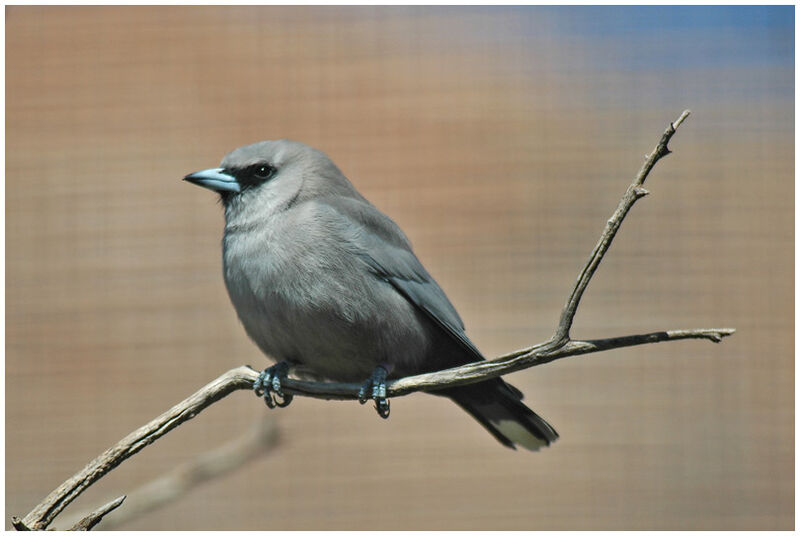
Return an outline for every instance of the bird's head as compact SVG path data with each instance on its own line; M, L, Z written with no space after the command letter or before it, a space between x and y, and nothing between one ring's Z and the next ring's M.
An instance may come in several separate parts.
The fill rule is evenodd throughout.
M219 193L226 210L226 216L231 216L244 211L248 212L273 213L308 199L328 195L358 195L351 184L325 154L305 144L285 139L271 141L263 141L235 149L223 158L220 167L207 169L187 175L184 180Z

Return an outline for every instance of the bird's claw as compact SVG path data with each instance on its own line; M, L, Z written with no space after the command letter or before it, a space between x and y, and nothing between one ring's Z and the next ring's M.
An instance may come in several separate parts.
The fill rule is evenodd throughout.
M370 397L375 401L375 408L380 417L385 419L389 417L390 411L390 405L389 401L386 397L386 385L385 381L388 374L387 369L382 366L377 366L373 372L372 376L364 383L359 391L358 397L360 404L365 404Z
M293 395L289 394L283 393L282 389L281 382L287 378L289 369L289 362L283 361L262 371L254 383L253 389L256 395L264 398L265 404L272 409L276 407L285 407L289 405L293 399Z

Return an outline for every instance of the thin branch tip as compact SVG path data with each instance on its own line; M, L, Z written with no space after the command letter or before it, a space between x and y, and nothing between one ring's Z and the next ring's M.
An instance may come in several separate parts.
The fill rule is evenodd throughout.
M691 338L696 339L706 339L716 343L721 342L723 338L733 335L737 331L732 328L716 328L714 329L677 330L668 332L668 335L671 340L687 339Z
M99 508L82 519L69 530L74 531L88 531L101 522L106 515L120 506L128 496L122 495Z
M712 336L710 337L713 342L718 343L722 342L723 338L733 335L737 331L732 328L723 328L713 332Z
M672 129L676 129L681 125L683 121L691 115L691 110L687 109L682 112L682 113L678 119L672 124Z

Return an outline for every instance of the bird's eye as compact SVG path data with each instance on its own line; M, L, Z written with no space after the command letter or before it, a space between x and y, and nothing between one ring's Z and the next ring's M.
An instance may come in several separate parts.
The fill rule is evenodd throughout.
M259 165L254 167L253 173L254 177L261 180L265 180L270 178L274 172L274 168L268 165Z

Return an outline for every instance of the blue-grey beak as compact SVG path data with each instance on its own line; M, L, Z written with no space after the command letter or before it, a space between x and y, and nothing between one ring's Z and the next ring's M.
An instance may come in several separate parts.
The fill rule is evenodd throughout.
M235 177L225 172L224 168L213 168L196 172L185 176L184 180L211 190L218 192L233 192L237 193L241 191L241 186Z

